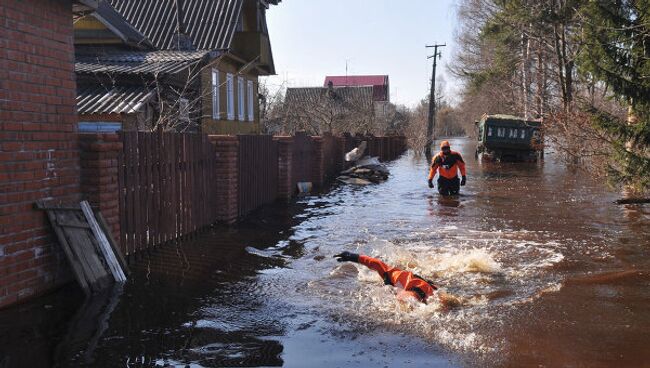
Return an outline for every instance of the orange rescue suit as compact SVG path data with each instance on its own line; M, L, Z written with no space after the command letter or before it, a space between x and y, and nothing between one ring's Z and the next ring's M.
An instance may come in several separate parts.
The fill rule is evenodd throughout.
M466 176L466 169L464 161L459 152L451 151L447 156L440 152L432 159L431 169L430 170L428 179L432 180L438 170L440 176L449 179L453 179L457 177L459 168L462 176Z
M411 294L418 299L423 302L437 290L436 286L411 272L401 270L390 266L377 259L363 255L359 255L359 263L377 272L384 280L385 284L389 284L403 289Z

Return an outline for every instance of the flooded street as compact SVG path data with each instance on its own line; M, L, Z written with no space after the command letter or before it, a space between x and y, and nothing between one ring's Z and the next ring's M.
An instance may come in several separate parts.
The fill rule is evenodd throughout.
M278 204L261 210L233 229L216 228L182 244L165 246L137 260L130 283L84 306L82 294L72 286L45 298L0 312L0 367L46 367L50 366L135 367L168 366L212 367L231 366L342 367L446 366L649 367L650 357L650 207L612 204L619 196L575 169L566 168L551 152L540 164L481 164L474 159L474 144L468 140L452 140L452 149L462 152L468 165L468 183L457 199L444 199L425 185L428 166L424 158L407 155L388 165L392 175L386 183L367 187L337 186L322 196L306 197L289 206ZM370 255L422 275L463 300L462 307L447 310L434 300L426 304L398 302L395 288L385 285L376 273L349 263L337 263L331 256L345 250Z

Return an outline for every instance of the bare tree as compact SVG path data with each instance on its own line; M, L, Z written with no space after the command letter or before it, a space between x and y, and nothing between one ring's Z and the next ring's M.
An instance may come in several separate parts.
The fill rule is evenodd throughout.
M340 134L345 132L356 133L372 133L374 129L374 106L371 87L318 88L293 88L287 90L283 111L285 118L283 132L290 134L300 131L304 131L310 134L320 135L324 133Z

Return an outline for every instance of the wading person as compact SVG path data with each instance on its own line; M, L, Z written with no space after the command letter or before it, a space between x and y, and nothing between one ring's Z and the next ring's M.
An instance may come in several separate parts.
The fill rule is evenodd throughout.
M458 298L444 292L438 291L438 287L431 282L411 272L402 270L388 265L378 259L345 251L334 256L338 262L353 262L361 264L377 272L383 280L386 285L391 285L402 289L408 296L416 298L419 301L426 304L428 298L435 293L443 305L447 307L455 307L461 304Z
M448 140L441 142L441 151L433 158L428 178L428 184L430 188L434 188L433 179L437 171L438 175L438 192L444 196L457 195L460 190L460 186L466 185L466 170L464 161L460 153L451 150ZM458 178L458 170L461 174L462 180Z

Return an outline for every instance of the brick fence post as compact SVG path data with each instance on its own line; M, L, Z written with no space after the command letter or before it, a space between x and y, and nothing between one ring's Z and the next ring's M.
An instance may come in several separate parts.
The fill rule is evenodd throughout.
M119 156L123 146L120 136L114 132L107 134L79 134L81 153L81 188L83 197L88 200L92 207L99 210L113 233L114 238L119 244L120 238L119 177Z
M231 224L235 222L239 216L239 176L238 172L239 146L239 142L237 136L210 135L209 139L215 145L217 174L216 187L217 194L216 197L219 207L217 210L217 220Z
M324 184L325 174L325 167L323 147L323 137L317 136L311 137L313 148L314 153L312 167L312 182L314 187L318 189L322 188Z
M273 138L278 144L278 198L289 200L291 199L294 193L293 182L293 137L287 136L279 136Z

